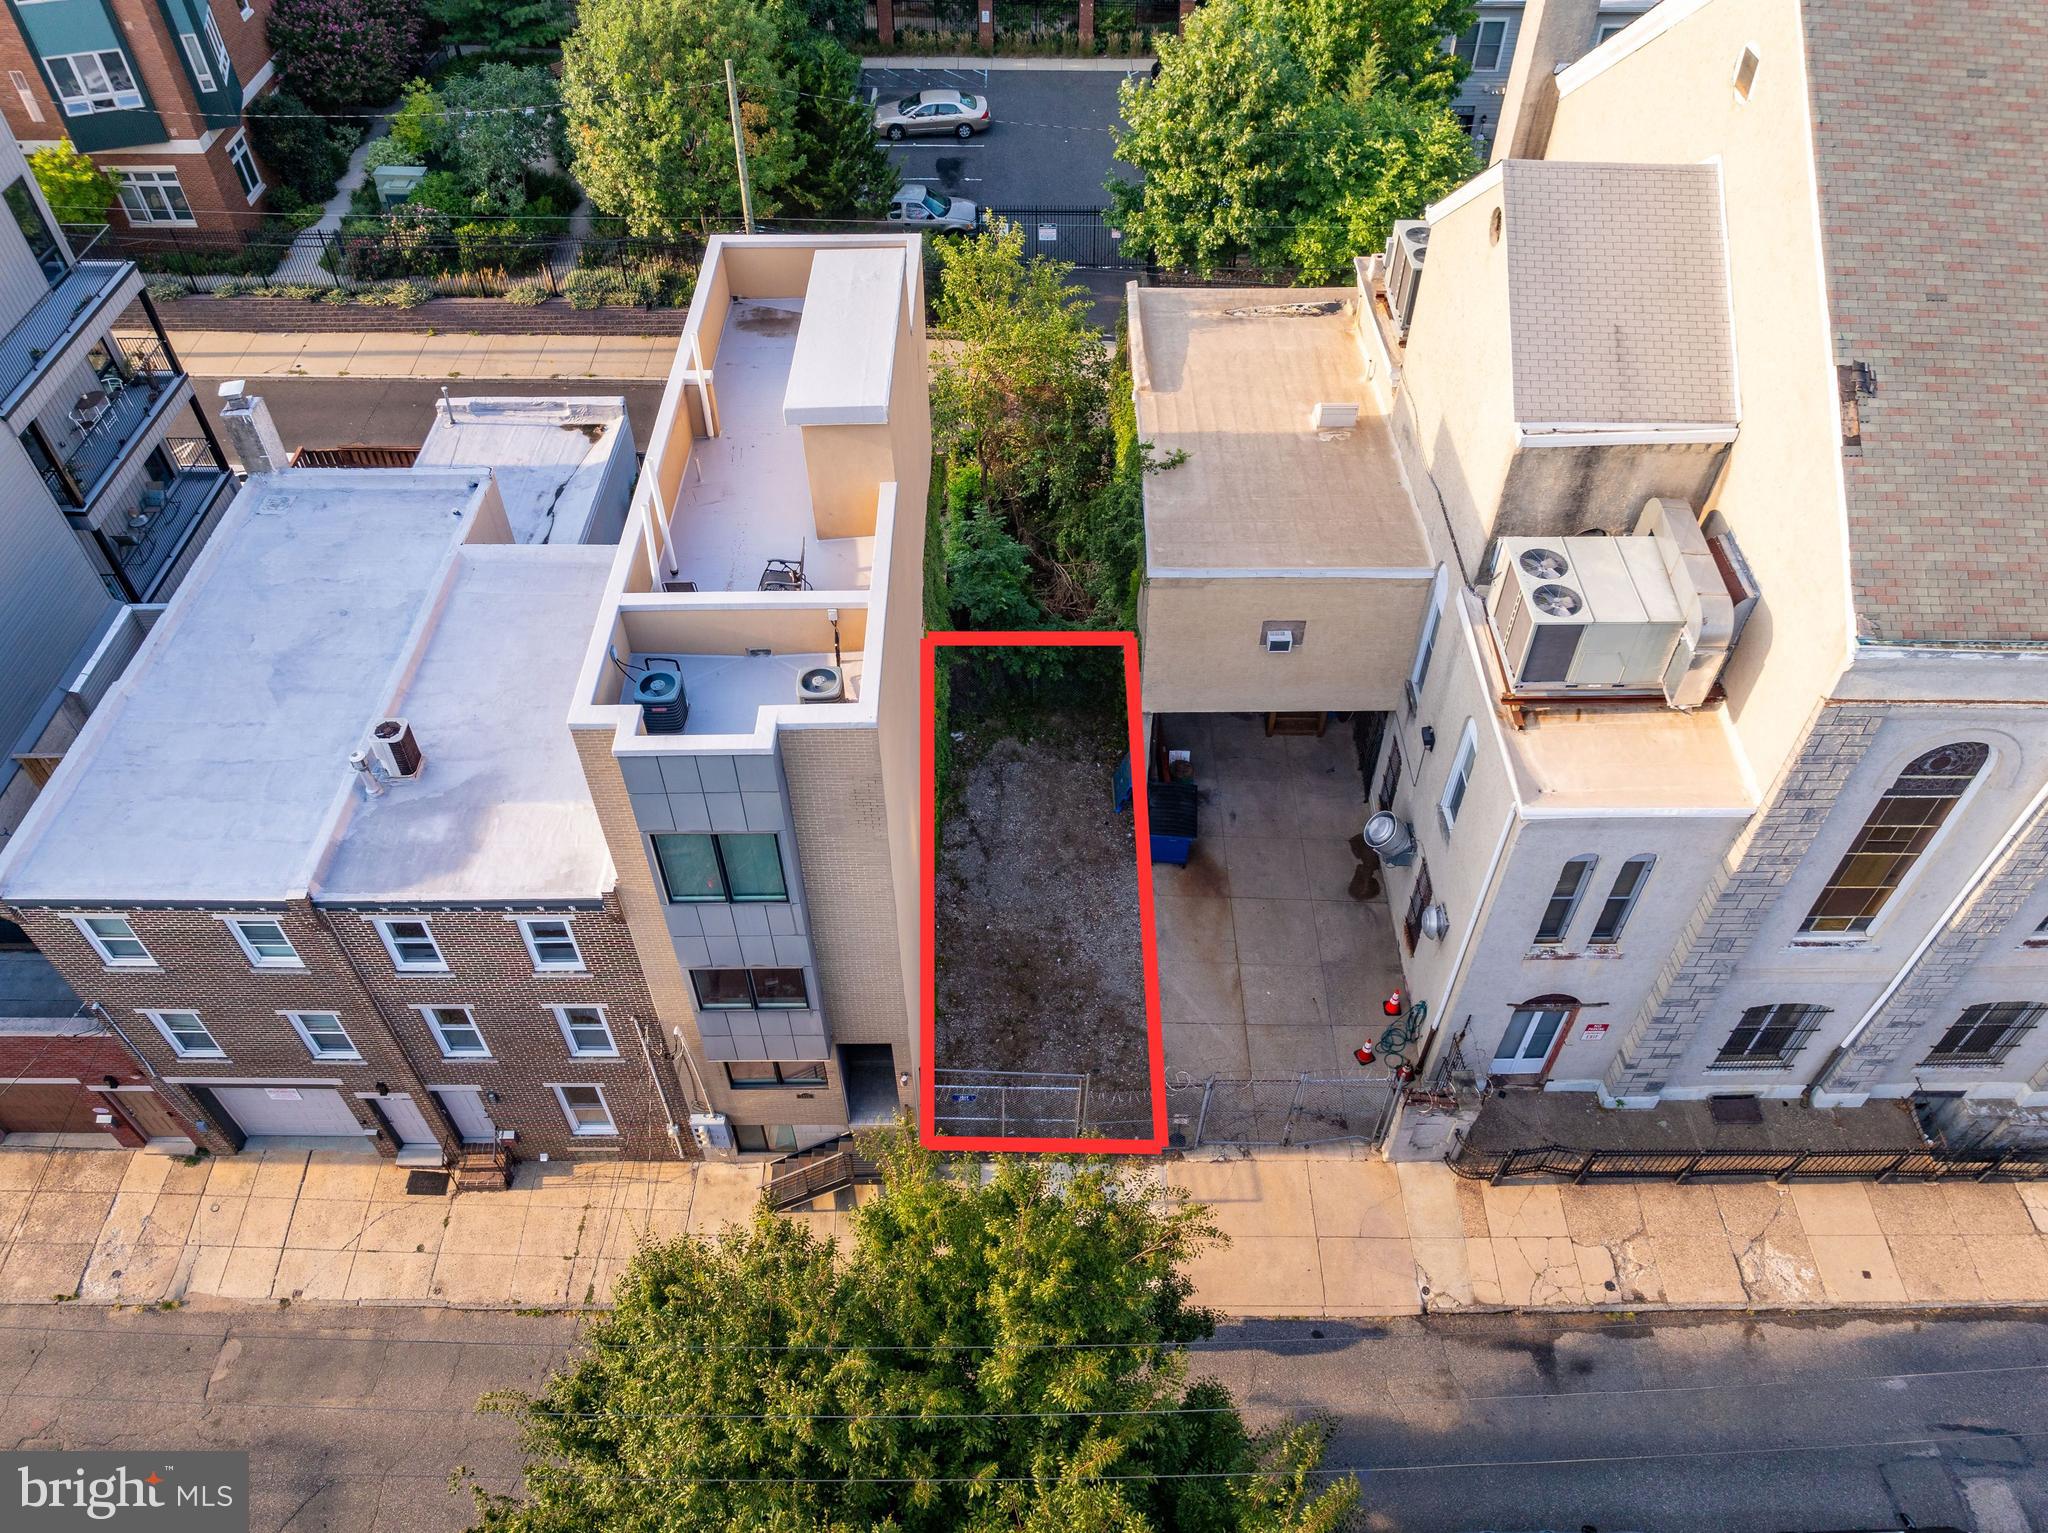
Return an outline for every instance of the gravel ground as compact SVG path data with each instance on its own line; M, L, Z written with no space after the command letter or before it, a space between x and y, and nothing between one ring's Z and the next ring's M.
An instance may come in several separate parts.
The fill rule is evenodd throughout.
M956 749L956 801L945 822L937 884L936 1067L953 1069L1088 1073L1091 1090L1146 1094L1149 1078L1136 865L1132 820L1111 810L1112 777L1126 743L1120 718L1032 730L1026 740L969 719ZM1042 1124L1021 1132L1055 1132Z

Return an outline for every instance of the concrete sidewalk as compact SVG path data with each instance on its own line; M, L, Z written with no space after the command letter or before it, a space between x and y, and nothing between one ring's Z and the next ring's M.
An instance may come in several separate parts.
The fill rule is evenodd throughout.
M321 333L173 330L169 333L182 365L194 377L297 377L441 380L471 382L499 379L550 379L664 383L678 351L676 336L514 335L432 334L399 332Z
M1811 1184L1488 1186L1460 1180L1440 1164L1400 1164L1341 1153L1171 1162L1161 1174L1210 1208L1232 1244L1199 1256L1191 1272L1200 1301L1241 1316L1366 1317L1468 1309L1768 1309L2048 1303L2048 1186ZM761 1164L524 1163L508 1192L407 1196L407 1173L366 1154L279 1150L190 1164L147 1153L0 1147L0 1302L152 1303L202 1301L558 1307L600 1302L642 1238L715 1231L750 1214L764 1178ZM826 1235L845 1235L849 1213L825 1209L793 1214Z

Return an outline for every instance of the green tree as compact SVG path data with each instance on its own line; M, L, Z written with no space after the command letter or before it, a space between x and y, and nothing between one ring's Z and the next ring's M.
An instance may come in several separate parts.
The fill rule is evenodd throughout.
M872 110L859 92L860 61L834 40L804 32L790 39L788 80L793 95L793 127L801 160L786 190L784 211L792 216L827 219L874 218L883 215L899 182L896 169L874 135Z
M1395 219L1412 216L1480 168L1447 103L1467 66L1441 46L1445 34L1471 20L1471 0L1213 0L1190 19L1181 37L1162 39L1158 79L1125 83L1121 100L1128 129L1118 143L1117 156L1144 173L1139 184L1111 179L1112 215L1130 248L1168 266L1209 272L1238 263L1299 271L1305 281L1333 278L1357 254L1383 243Z
M1065 530L1085 512L1108 472L1112 447L1108 400L1112 356L1090 321L1090 296L1067 281L1071 266L1024 257L1023 231L1015 225L1003 224L941 245L936 326L960 345L937 369L933 390L935 435L946 451L979 467L988 506L1003 515L1020 538L1040 556L1056 556Z
M434 87L423 78L415 78L404 90L398 110L390 117L387 137L404 158L391 163L427 164L440 148L445 138L443 101Z
M427 0L425 12L459 51L465 46L477 47L490 54L552 47L568 35L575 21L566 0Z
M67 140L29 154L28 161L36 180L59 224L103 224L118 192L112 180L89 158Z
M440 147L469 186L494 211L516 211L526 201L525 178L527 170L566 156L555 80L546 67L490 62L469 75L450 80L439 94L443 114Z
M243 112L256 155L274 178L309 203L322 203L332 196L347 165L349 152L342 139L298 97L287 90L281 89L256 98Z
M583 0L579 25L565 44L561 90L575 175L599 210L622 219L635 236L674 236L713 220L737 219L741 201L722 73L725 59L735 61L756 215L770 216L781 206L781 193L800 161L778 34L772 20L750 0Z
M518 1498L478 1497L485 1533L677 1533L700 1529L824 1533L890 1528L898 1533L1324 1533L1342 1526L1357 1497L1356 1483L1317 1472L1327 1432L1311 1425L1253 1434L1220 1385L1190 1381L1184 1344L1211 1334L1215 1317L1191 1305L1184 1264L1216 1231L1204 1209L1161 1202L1144 1169L1128 1161L1004 1157L986 1183L973 1162L950 1167L899 1132L872 1145L886 1166L886 1191L856 1211L844 1250L767 1211L716 1241L691 1236L643 1249L617 1284L614 1310L587 1323L576 1359L532 1397L494 1402L521 1415L529 1463Z

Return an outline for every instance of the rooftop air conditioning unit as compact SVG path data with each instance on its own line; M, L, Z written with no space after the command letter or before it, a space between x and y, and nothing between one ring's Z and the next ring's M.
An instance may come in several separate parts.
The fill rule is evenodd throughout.
M1429 224L1420 220L1401 220L1394 224L1385 251L1385 284L1388 306L1400 340L1405 342L1413 318L1422 269L1425 262L1429 237Z
M1499 570L1488 600L1488 614L1511 685L1515 692L1655 693L1664 690L1666 666L1684 631L1684 614L1654 537L1572 537L1559 539L1502 539Z
M388 778L401 781L415 779L423 769L425 758L408 719L395 717L379 720L371 729L371 752L374 760Z
M845 700L845 678L842 669L836 666L818 666L803 670L798 679L798 696L801 703L836 703Z
M685 731L689 708L679 661L667 660L668 669L645 668L634 678L630 700L640 708L644 730L650 734L679 734Z

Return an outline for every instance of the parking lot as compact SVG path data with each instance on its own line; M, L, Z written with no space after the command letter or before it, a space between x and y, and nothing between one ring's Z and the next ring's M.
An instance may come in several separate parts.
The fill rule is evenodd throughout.
M987 132L965 142L950 137L907 140L887 147L905 179L991 207L1101 207L1109 202L1104 183L1113 170L1124 171L1113 159L1114 129L1119 121L1117 90L1125 75L1115 70L899 69L870 63L863 67L862 84L874 101L932 88L950 88L990 98L995 123Z

